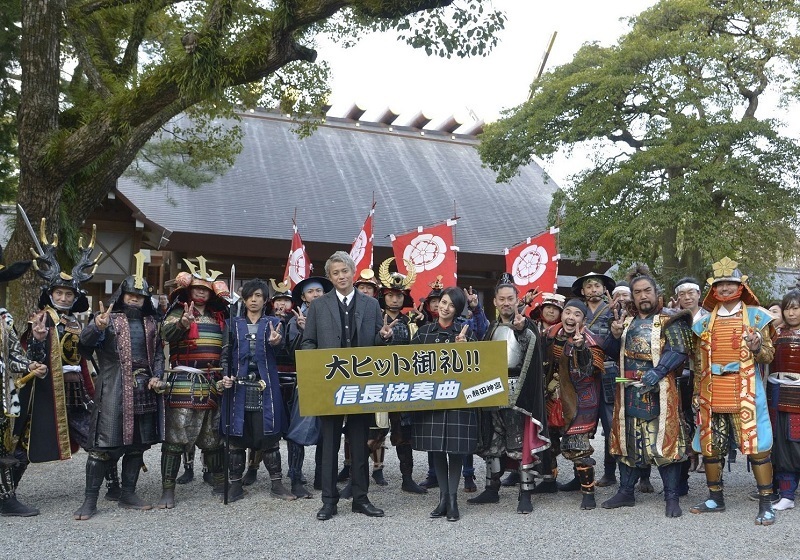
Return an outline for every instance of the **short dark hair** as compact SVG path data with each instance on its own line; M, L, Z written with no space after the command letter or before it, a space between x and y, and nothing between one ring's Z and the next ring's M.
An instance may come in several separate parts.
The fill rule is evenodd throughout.
M257 290L261 290L265 300L268 299L268 295L269 293L267 284L262 280L257 278L248 281L242 285L241 296L243 300L249 299Z
M496 286L494 291L495 297L501 289L507 288L511 288L517 296L519 295L519 291L517 287L513 284L507 283L501 283Z
M455 315L456 317L462 314L466 305L466 297L462 289L455 287L448 287L442 291L441 297L448 296L455 308Z
M654 278L648 275L642 274L631 278L630 283L630 287L633 292L633 285L638 282L642 281L646 281L650 283L656 293L660 292L659 291L658 286Z

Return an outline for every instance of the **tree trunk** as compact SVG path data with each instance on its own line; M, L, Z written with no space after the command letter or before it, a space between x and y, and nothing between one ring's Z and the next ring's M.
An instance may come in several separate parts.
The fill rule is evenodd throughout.
M58 125L61 33L63 22L64 0L22 0L22 40L20 49L21 81L21 98L18 115L18 128L20 171L18 202L26 211L35 229L43 217L47 219L48 233L57 231L61 196L64 182L47 156L48 144L53 141ZM28 317L38 298L38 284L35 272L29 272L23 278L9 286L7 306L17 319L18 326ZM34 245L25 228L17 227L9 242L5 255L6 263L31 258L29 248Z

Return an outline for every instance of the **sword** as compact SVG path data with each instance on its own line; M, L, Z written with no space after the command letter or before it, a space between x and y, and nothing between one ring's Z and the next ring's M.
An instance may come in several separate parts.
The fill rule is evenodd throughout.
M19 212L34 243L39 255L43 255L45 254L26 213L20 204L16 204L17 208Z

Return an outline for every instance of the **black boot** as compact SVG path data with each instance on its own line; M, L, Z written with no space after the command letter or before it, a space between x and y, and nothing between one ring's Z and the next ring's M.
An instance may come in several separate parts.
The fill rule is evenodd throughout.
M17 499L15 493L11 493L5 498L0 498L0 515L7 517L29 517L39 515L39 510L21 503Z
M529 468L520 468L518 471L518 477L520 481L517 513L524 514L529 514L533 512L533 507L531 497L536 488L533 469Z
M573 479L566 483L562 484L558 484L558 490L566 492L573 491L577 491L581 490L580 481L578 477L577 471L573 466L574 475Z
M282 471L280 451L277 447L276 449L265 451L263 461L265 466L270 475L271 483L271 488L270 492L274 497L289 501L297 499L297 497L284 486L282 482Z
M592 510L596 508L595 494L594 490L595 484L595 471L593 459L584 459L583 463L576 465L576 469L581 486L582 500L580 510Z
M190 451L184 451L183 453L184 471L182 475L176 479L176 484L186 484L190 482L194 479L194 472L193 470L195 454L195 448L194 445Z
M246 474L242 477L242 484L245 486L249 486L255 483L257 479L257 474L262 458L262 452L259 450L251 449L248 451L249 457Z
M16 485L12 467L7 465L0 464L0 516L28 517L38 515L40 510L29 507L19 502L16 497L15 491Z
M401 443L395 447L399 461L402 478L401 490L414 494L423 494L427 493L427 489L420 486L413 479L413 450L411 445L406 443Z
M175 493L176 477L181 465L182 447L183 446L165 443L162 446L161 466L162 484L162 495L157 505L158 509L171 509L175 507Z
M376 484L380 486L387 486L388 484L384 476L383 471L383 467L374 469L372 473L372 477Z
M703 463L705 467L706 481L709 488L709 498L705 501L691 507L689 511L692 513L716 513L725 511L722 474L724 466L724 459L717 457L703 457Z
M352 499L353 495L352 488L352 480L348 480L346 485L344 487L340 492L340 499Z
M234 502L244 498L243 481L243 476L245 468L245 449L231 449L229 453L229 481L228 502Z
M299 499L309 499L314 496L305 486L305 482L302 475L302 469L305 453L304 447L288 440L287 446L289 469L289 476L291 484L291 491L293 495Z
M141 452L125 453L122 463L122 478L121 493L118 506L126 509L147 510L152 509L152 504L145 502L136 495L135 491L138 480L143 464L143 456Z
M350 471L351 467L349 463L345 463L342 468L338 474L337 478L337 482L344 482L350 479Z
M439 503L435 509L428 515L432 518L439 518L444 517L447 513L447 509L448 505L447 500L448 496L444 491L440 491L440 499Z
M476 496L467 500L468 504L490 504L499 502L499 491L501 484L501 477L503 473L500 466L500 462L499 458L486 458L486 479L485 488L483 492Z
M83 504L73 514L74 520L89 520L97 511L96 507L100 489L104 480L107 467L106 462L90 454L87 459L86 468L86 477L85 498Z
M117 465L117 461L108 461L105 476L107 491L105 495L105 499L111 501L118 501L121 494L121 488Z
M209 476L213 495L220 496L224 495L225 477L225 451L223 447L209 449L203 450L203 462ZM204 480L206 480L206 475L204 472Z
M683 464L681 463L673 463L673 464L657 467L661 476L664 488L665 506L665 516L669 518L682 517L682 510L679 503L679 481Z
M460 515L457 502L457 493L453 493L448 495L447 500L447 508L446 517L447 521L454 522L460 520Z
M639 469L627 466L624 462L619 462L620 479L620 483L618 491L616 495L601 504L604 509L613 509L621 507L631 507L635 505L634 487L639 475Z
M518 470L512 470L501 482L501 487L511 487L515 486L520 483L520 475Z
M759 510L755 522L756 525L762 525L766 526L774 524L776 519L776 514L771 500L772 496L771 493L760 495L759 500Z
M533 494L537 494L558 493L559 487L555 479L546 479L536 485L532 492Z

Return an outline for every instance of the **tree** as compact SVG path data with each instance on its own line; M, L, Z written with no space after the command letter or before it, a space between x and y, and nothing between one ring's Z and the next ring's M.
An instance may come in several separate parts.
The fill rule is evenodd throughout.
M314 38L325 33L347 42L368 31L396 29L404 41L442 56L481 54L497 43L496 32L504 26L504 16L475 0L53 0L0 0L3 15L21 13L18 62L21 73L17 126L19 173L18 200L34 222L45 216L51 231L60 231L62 237L73 238L77 228L115 185L116 181L154 135L162 134L162 142L142 155L154 167L167 167L171 157L198 158L208 164L207 173L236 155L234 150L215 158L216 149L199 145L187 129L163 128L176 114L191 111L194 123L211 121L237 103L252 104L269 97L277 100L283 110L303 113L323 104L325 71L315 64ZM15 312L30 309L36 297L33 276L28 274L25 281L11 286L11 306ZM7 247L6 259L24 259L31 243L25 230L17 227ZM203 179L203 174L181 177L187 186Z
M592 252L626 266L638 261L652 265L667 282L689 273L704 280L712 262L728 255L744 264L759 277L774 269L777 260L795 254L800 145L798 139L785 136L778 121L755 116L769 92L787 101L797 94L799 36L793 35L800 20L800 4L786 0L663 0L631 20L630 31L612 47L585 44L570 62L548 73L532 86L532 98L487 128L479 149L485 164L498 173L498 181L507 180L535 156L550 157L560 150L589 149L594 155L593 166L576 175L573 184L556 193L550 211L551 222L561 225L560 251L586 258Z

